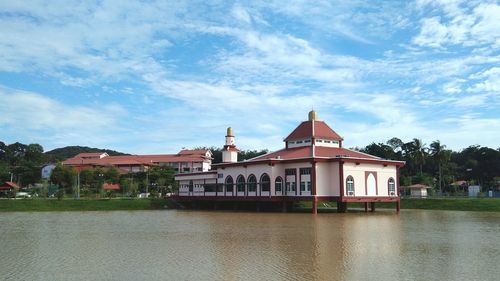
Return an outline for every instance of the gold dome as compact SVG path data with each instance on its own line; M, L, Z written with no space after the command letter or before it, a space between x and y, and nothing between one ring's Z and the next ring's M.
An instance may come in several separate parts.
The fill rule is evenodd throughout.
M317 120L317 113L313 110L310 111L308 117L309 115L309 121Z
M227 130L227 136L234 136L233 133L233 129L230 127L228 127Z

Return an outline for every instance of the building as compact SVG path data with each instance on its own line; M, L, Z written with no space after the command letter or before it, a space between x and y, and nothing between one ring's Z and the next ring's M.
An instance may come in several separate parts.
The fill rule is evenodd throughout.
M12 193L13 192L17 192L20 188L17 184L13 182L8 181L1 185L0 186L0 196L6 196Z
M413 198L425 198L429 195L428 194L427 190L431 188L431 187L426 185L420 184L412 184L414 185L407 186L403 186L400 188L407 191L406 194L407 194L409 190L409 196Z
M283 149L245 161L237 162L237 150L232 129L228 127L223 153L223 163L213 165L211 171L177 174L176 179L179 183L179 193L174 197L178 202L221 201L230 201L277 202L286 207L287 202L300 201L311 201L313 214L317 212L317 203L321 201L336 201L339 211L346 211L347 202L358 202L365 203L365 211L371 204L371 210L375 209L375 202L395 202L398 212L400 199L398 194L399 178L399 170L405 162L389 160L344 148L343 139L323 121L318 120L316 112L310 111L308 120L303 122L284 139L285 145Z
M110 156L106 153L101 152L93 153L81 153L62 162L63 165L75 167L78 170L91 169L99 167L103 168L110 167L116 167L122 173L132 173L144 171L153 166L165 166L172 167L177 173L205 172L211 170L212 158L212 154L210 150L182 150L176 154L144 155L136 155Z

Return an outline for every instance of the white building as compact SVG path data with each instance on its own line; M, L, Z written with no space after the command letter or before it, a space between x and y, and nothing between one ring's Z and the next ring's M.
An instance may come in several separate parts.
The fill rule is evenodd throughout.
M310 111L308 121L303 122L284 139L285 148L245 161L237 162L237 150L232 129L228 128L223 153L223 163L212 165L212 170L207 172L177 174L175 179L179 181L179 191L175 198L181 202L212 201L252 201L259 202L264 201L282 203L293 201L312 201L313 213L317 213L317 202L322 201L336 201L340 211L345 211L347 202L364 202L366 211L369 202L373 211L375 202L395 202L399 212L399 170L405 162L388 160L348 149L342 147L343 139L323 121L317 120L316 112Z

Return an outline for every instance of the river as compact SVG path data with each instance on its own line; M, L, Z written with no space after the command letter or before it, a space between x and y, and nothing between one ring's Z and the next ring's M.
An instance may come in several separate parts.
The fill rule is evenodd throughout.
M500 272L500 213L404 210L398 215L393 211L378 210L374 213L319 214L293 213L237 213L218 211L187 211L168 210L164 211L66 212L0 213L0 280L385 280L499 280Z

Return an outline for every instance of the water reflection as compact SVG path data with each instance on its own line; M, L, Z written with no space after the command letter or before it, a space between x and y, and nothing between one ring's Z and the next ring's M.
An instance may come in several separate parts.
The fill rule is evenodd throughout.
M499 272L496 263L500 254L500 214L490 213L428 211L405 211L398 215L391 212L332 214L305 214L207 212L177 211L145 211L141 212L109 212L13 213L0 215L0 270L3 280L133 280L141 279L194 280L448 280L495 280Z

